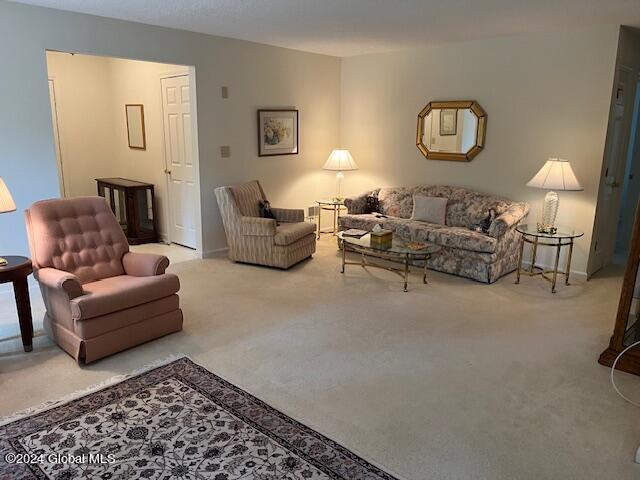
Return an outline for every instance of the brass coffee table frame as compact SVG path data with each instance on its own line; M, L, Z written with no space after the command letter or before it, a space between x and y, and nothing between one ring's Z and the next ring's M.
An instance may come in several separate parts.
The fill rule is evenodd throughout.
M342 249L342 263L341 274L345 274L345 265L358 265L363 268L370 267L383 269L394 273L404 279L404 286L403 291L408 293L408 281L410 270L410 263L415 261L424 262L423 271L423 284L428 284L427 279L427 261L434 252L416 253L399 253L363 247L350 243L339 237L339 241ZM367 257L377 258L403 264L403 268L395 268L391 266L372 263L367 260ZM346 260L346 253L348 251L361 254L361 259L359 262Z
M536 235L536 234L517 227L516 229L521 235L518 264L515 284L519 284L521 275L534 276L539 275L545 280L551 283L551 292L556 294L557 275L564 275L565 279L565 285L569 285L571 263L575 237L576 239L580 237L584 234L580 232L572 234L561 234L557 236L545 235ZM556 248L555 260L553 269L546 269L536 265L536 261L538 246L550 246ZM527 271L522 268L524 248L525 243L532 244L532 256L531 263ZM569 250L564 271L559 270L559 263L561 251L564 246L568 246ZM551 241L539 241L542 239Z

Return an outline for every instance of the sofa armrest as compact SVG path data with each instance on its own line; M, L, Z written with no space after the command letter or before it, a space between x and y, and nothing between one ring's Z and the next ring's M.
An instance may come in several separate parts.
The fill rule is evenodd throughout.
M529 205L526 203L514 203L504 212L493 220L489 229L488 234L494 238L498 238L505 234L509 229L514 227L524 219L529 212Z
M301 209L270 208L275 217L278 222L289 223L296 223L304 221L304 211L305 210Z
M258 217L249 217L243 216L240 223L242 235L251 236L275 236L277 223L274 219Z
M84 293L82 286L78 277L68 272L51 268L42 268L35 271L34 276L39 283L54 290L63 290L68 296L70 300L83 295Z
M131 276L142 277L154 276L164 274L166 269L169 265L169 260L166 256L148 253L126 252L122 259L122 263L126 274Z
M373 194L376 191L368 191L357 196L349 197L345 198L343 202L347 209L349 214L362 214L366 213L367 201L367 197Z

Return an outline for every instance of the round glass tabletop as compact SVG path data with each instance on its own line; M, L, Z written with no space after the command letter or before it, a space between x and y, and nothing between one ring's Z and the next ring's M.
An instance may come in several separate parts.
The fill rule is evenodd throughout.
M323 199L319 199L321 200L316 200L316 203L320 205L328 205L339 206L343 206L344 204L343 200Z
M569 227L559 226L558 225L557 230L554 234L550 233L539 232L536 225L528 224L518 225L516 228L517 231L525 235L538 237L543 238L552 238L556 239L567 238L577 238L583 236L584 232L579 231Z
M371 244L371 234L369 233L361 237L356 237L344 235L344 232L338 232L338 237L344 242L359 248L368 249L375 252L383 252L401 255L418 256L422 256L432 254L437 252L442 248L435 244L420 242L412 242L401 238L394 234L392 240L392 245L386 248L373 246Z

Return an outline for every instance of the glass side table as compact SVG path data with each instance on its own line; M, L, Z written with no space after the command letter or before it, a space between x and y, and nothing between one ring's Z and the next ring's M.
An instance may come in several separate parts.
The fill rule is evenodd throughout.
M317 239L320 239L321 233L331 233L335 236L338 230L338 220L342 210L346 209L342 200L323 199L321 200L315 200L318 207L317 226ZM324 210L333 212L333 223L330 231L324 230L321 227L321 212Z
M540 275L552 285L551 289L552 293L556 293L556 283L558 274L565 276L565 285L569 285L570 270L573 248L575 239L583 236L585 233L566 227L558 227L557 232L553 234L538 232L537 227L533 225L524 224L516 227L516 231L521 234L518 265L517 271L516 284L519 284L521 273L529 276ZM539 245L546 246L551 246L556 248L555 262L553 269L545 269L536 265L536 260L537 250ZM522 267L524 247L525 243L532 244L532 253L531 264L528 270L523 270ZM569 247L565 270L562 271L558 270L561 251L564 246Z

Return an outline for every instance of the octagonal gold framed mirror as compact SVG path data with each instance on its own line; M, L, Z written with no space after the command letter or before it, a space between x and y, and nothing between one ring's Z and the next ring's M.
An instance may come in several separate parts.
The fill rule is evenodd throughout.
M485 141L487 116L483 108L475 101L435 101L427 104L418 115L416 142L417 147L428 160L470 161L483 149Z

